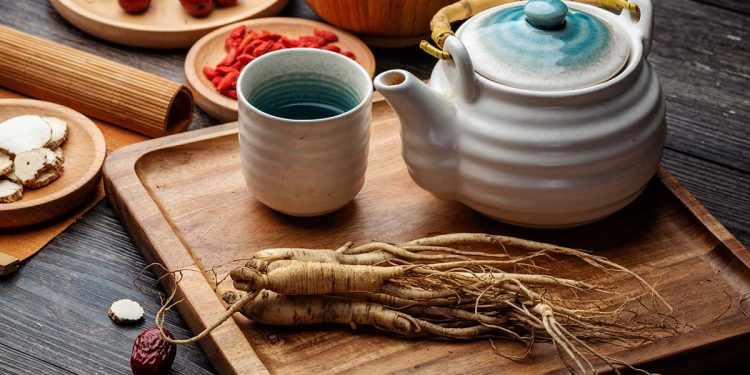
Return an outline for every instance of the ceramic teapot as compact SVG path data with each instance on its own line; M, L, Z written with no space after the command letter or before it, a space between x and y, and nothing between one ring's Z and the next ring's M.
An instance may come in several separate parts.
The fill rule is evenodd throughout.
M375 78L375 87L387 100L401 120L402 153L413 181L439 198L457 200L491 218L518 225L536 227L571 227L602 219L630 203L643 191L659 165L666 134L665 105L657 75L646 59L652 39L652 8L650 0L595 0L610 10L583 3L548 0L513 2L506 0L464 0L441 10L432 21L433 37L440 49L423 42L422 48L441 59L434 69L428 85L404 70L386 71ZM450 30L450 22L472 16L454 34Z

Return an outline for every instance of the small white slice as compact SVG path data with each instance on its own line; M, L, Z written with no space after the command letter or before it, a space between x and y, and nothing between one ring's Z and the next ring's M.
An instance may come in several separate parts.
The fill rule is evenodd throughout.
M111 306L108 312L109 318L116 323L121 324L132 324L138 322L143 318L144 312L143 308L135 301L128 299L122 299L114 302Z
M47 163L51 168L56 169L61 169L62 167L62 159L58 158L56 153L52 150L48 148L42 148L41 151L46 154L45 155L47 160Z
M14 171L9 171L11 172L6 173L3 177L9 180L18 184L21 184L21 182L19 178L17 176Z
M53 150L53 151L57 159L60 163L64 163L64 158L62 150L63 149L59 147Z
M13 162L9 155L8 154L1 151L0 152L0 175L4 175L13 171Z
M52 131L49 125L40 116L34 115L25 115L12 118L0 124L0 150L6 152L11 156L15 156L26 151L43 147L49 143L51 139Z
M47 123L51 130L51 136L50 140L46 146L51 149L56 149L60 147L66 140L68 136L68 127L66 122L61 119L53 117L41 117Z
M0 203L8 203L20 200L23 195L23 186L14 182L7 180L0 180Z
M48 149L34 149L19 153L14 160L14 172L20 182L26 186L34 182L39 175L46 171L53 169L60 169L56 157L52 151Z
M48 170L43 172L32 181L25 185L26 188L35 189L40 188L48 185L58 179L62 175L63 169L61 168L59 169L54 169Z

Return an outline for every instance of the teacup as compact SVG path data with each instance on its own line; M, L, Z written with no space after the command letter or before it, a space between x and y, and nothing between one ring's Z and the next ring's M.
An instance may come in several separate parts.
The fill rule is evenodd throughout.
M335 211L352 201L362 188L367 164L371 114L372 82L367 72L356 62L342 55L322 50L301 48L276 51L254 60L243 69L237 84L239 107L239 136L242 167L247 186L256 199L276 211L295 216L317 216Z

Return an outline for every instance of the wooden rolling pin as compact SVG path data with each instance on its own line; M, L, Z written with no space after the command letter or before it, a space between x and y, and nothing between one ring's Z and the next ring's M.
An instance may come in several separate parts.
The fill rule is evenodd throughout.
M182 84L66 46L30 35L5 26L0 26L0 85L35 98L65 105L87 115L150 137L158 137L182 131L188 126L192 118L194 103L192 95Z

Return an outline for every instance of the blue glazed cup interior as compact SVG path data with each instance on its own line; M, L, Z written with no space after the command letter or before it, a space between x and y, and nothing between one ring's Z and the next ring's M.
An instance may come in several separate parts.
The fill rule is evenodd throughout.
M311 121L329 119L345 115L362 105L372 92L372 83L368 74L359 64L345 56L336 53L314 49L301 48L276 51L256 59L244 68L238 81L239 103L271 117L293 121Z

